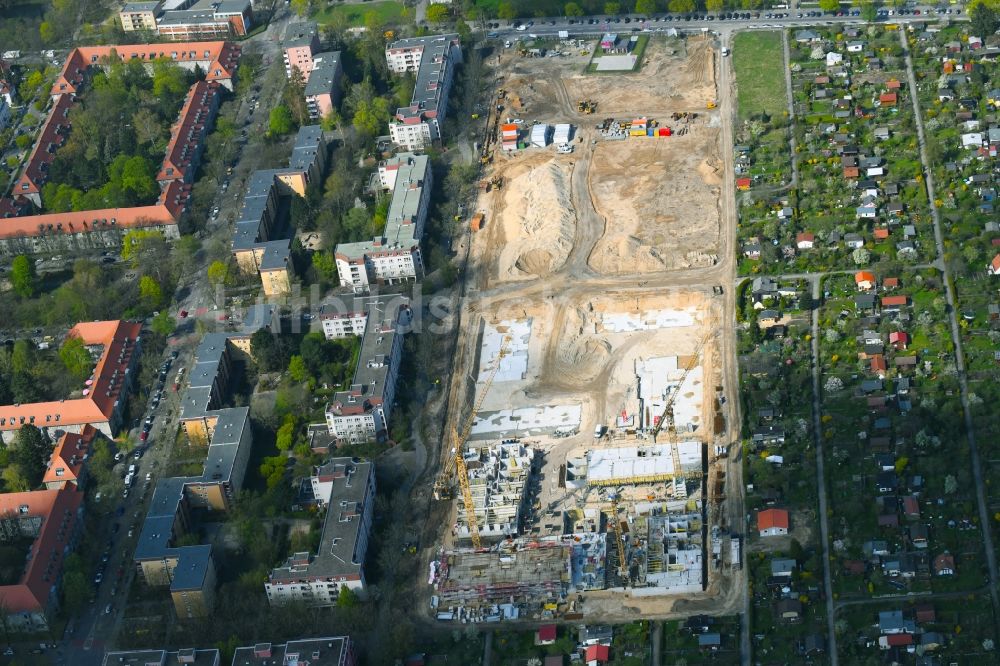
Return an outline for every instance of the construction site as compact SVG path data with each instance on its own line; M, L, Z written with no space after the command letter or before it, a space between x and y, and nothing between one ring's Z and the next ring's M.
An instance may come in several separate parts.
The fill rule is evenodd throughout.
M449 395L449 418L434 495L447 519L429 565L430 605L439 620L464 622L559 619L615 620L671 615L678 600L724 610L737 608L741 572L728 552L715 556L715 536L739 533L743 526L738 465L730 457L738 431L735 408L725 396L736 392L729 318L733 316L724 226L730 220L723 200L723 110L716 103L716 50L709 38L653 39L635 73L589 75L584 72L594 44L578 40L548 46L558 57L532 57L530 49L512 47L499 54L496 97L481 155L485 171L472 221L467 292L461 306L460 340Z

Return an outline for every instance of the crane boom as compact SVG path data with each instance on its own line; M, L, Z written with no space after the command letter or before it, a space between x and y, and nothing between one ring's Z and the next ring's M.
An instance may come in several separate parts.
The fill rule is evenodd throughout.
M463 455L463 447L470 434L475 421L476 414L480 411L499 371L509 343L512 337L505 335L501 342L495 366L491 370L469 415L463 424L461 432L452 430L454 455L446 461L446 469L439 475L434 488L435 499L451 499L451 479L453 471L457 473L473 546L477 550L481 548L481 542L468 476L468 472Z
M617 495L613 495L611 499L612 518L619 559L618 575L624 580L626 585L629 583L629 570L624 542L624 537L618 515L618 508Z
M693 355L693 361L685 367L679 382L675 386L671 387L665 402L665 406L661 417L654 426L652 433L654 442L666 421L668 431L673 435L674 429L674 416L673 405L681 389L689 374L697 365L699 356L708 338L704 338L699 344Z

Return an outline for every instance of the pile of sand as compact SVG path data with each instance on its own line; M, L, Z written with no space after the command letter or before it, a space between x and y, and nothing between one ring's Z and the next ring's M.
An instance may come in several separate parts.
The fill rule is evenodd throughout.
M499 223L502 233L498 264L500 281L532 279L548 275L564 264L572 248L576 223L570 193L571 164L551 160L510 178L504 185L502 212Z

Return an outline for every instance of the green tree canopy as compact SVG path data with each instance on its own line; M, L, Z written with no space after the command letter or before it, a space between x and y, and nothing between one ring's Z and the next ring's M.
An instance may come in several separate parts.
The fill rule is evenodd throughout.
M570 17L580 17L585 15L582 7L578 3L574 2L570 2L565 5L564 10L565 16Z
M450 17L450 13L448 5L437 3L433 3L428 6L426 10L426 20L433 23L445 23Z
M19 429L14 440L14 459L17 463L27 483L29 488L35 488L41 483L51 452L51 447L37 426L25 424Z
M294 120L290 111L285 105L280 105L273 108L269 115L269 132L274 135L283 135L291 133L294 129Z
M10 276L11 282L15 293L23 298L29 298L34 295L37 289L37 277L34 259L25 255L19 255L12 260Z
M969 13L974 34L982 36L992 35L996 30L998 26L998 22L997 15L993 8L981 2L974 5Z
M163 301L163 295L162 290L159 284L152 276L145 275L140 278L139 286L140 298L145 306L150 310L158 308Z
M839 0L819 0L819 6L822 11L830 13L838 11L840 9L840 5Z
M91 356L83 342L79 337L74 336L67 339L59 349L59 355L62 362L68 372L76 378L80 380L86 379L90 374L93 368L93 361Z
M673 13L689 13L694 11L695 7L694 0L669 0L668 5L669 11Z
M612 0L604 4L603 13L610 15L618 15L621 11L621 3L616 0Z
M207 269L207 278L210 284L215 287L224 286L230 284L232 280L228 263L217 260L211 263Z
M309 371L301 355L292 355L289 361L288 369L289 375L294 382L306 382L310 377Z
M500 19L507 20L514 19L517 15L516 11L512 3L506 0L503 0L497 4L497 14Z
M635 9L635 13L646 14L652 14L658 11L656 0L636 0Z

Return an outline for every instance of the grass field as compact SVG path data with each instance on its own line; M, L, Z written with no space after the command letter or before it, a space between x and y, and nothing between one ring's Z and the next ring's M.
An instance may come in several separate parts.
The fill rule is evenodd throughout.
M786 87L784 77L784 68L780 34L776 32L741 32L734 37L732 58L735 70L738 94L738 114L741 119L763 113L774 115L781 113L786 107Z
M412 22L412 10L404 17L405 8L402 2L389 1L354 4L344 4L327 7L314 16L314 20L321 25L332 23L336 17L342 17L350 27L364 26L364 16L370 12L374 12L385 25L407 23Z

